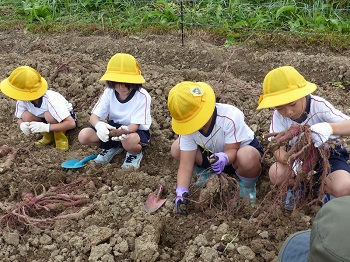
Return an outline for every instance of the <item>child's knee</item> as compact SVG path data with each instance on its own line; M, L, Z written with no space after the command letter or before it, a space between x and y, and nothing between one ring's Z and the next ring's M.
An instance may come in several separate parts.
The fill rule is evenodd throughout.
M350 183L339 183L337 187L335 187L333 191L335 192L329 192L336 197L350 196Z
M245 166L250 166L253 168L257 166L261 166L261 159L259 154L250 153L249 155L249 153L245 155L237 155L237 163L241 163L238 165Z
M85 136L83 132L82 134L82 130L78 135L78 141L82 144L86 143L85 142Z
M172 157L178 160L180 159L180 150L179 141L177 140L175 140L172 145L171 148L171 153Z
M92 129L90 128L85 128L81 130L78 135L78 141L82 144L87 144L89 140L90 137L91 139L90 129L92 132Z
M272 184L276 185L280 185L285 179L285 177L282 172L278 172L277 165L276 163L272 165L269 170L269 178Z
M38 121L41 119L35 116L27 110L23 112L22 117L21 117L24 122Z

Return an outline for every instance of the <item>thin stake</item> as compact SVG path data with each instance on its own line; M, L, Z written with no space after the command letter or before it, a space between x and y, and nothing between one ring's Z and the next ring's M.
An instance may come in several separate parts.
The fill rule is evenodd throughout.
M180 0L180 8L181 24L181 34L182 42L182 46L184 46L184 25L183 10L183 2L184 1Z

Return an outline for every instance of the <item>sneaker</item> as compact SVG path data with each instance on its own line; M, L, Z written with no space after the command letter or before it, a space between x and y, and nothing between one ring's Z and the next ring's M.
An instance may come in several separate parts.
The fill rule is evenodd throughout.
M198 175L197 181L194 183L194 187L199 188L200 188L204 187L207 181L214 173L211 171L202 167L195 165L194 168L193 173L197 175Z
M138 169L143 156L142 152L141 150L139 154L133 155L128 152L127 151L126 157L123 164L122 163L122 168L126 169L129 168L133 167L134 169Z
M323 193L322 200L322 206L323 206L330 201L336 197L330 194L326 193L324 195Z
M285 197L284 202L284 208L289 211L291 211L293 210L295 205L301 198L301 189L299 188L292 190L293 188L293 186L288 186L287 189L288 190Z
M244 181L240 180L239 183L239 190L240 197L245 198L249 198L250 203L256 203L256 181Z
M108 149L103 149L103 150L94 160L96 163L101 164L106 164L110 162L115 155L120 154L123 150L123 148L121 147L116 147Z

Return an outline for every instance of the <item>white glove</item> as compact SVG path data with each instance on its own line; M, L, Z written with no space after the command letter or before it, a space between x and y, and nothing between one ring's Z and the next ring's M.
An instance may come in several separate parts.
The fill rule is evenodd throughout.
M29 135L31 132L29 125L29 122L23 122L20 124L20 128L22 132L26 135Z
M123 125L118 128L119 129L129 131L130 131L128 126Z
M295 160L292 167L293 171L295 174L296 175L297 175L301 172L301 168L303 163L300 159L299 161Z
M127 134L123 134L119 136L112 137L111 140L116 141L121 141L125 140L130 136ZM119 129L129 131L129 127L124 125L123 125L118 128Z
M125 140L130 136L127 134L121 134L123 135L112 137L111 136L111 140L116 141L121 141Z
M109 140L109 130L113 129L117 129L116 128L102 121L98 121L95 125L96 132L98 137L101 141L106 142Z
M29 122L29 128L32 133L37 133L48 132L46 133L50 132L50 124L46 124L42 122Z
M329 123L325 122L323 122L311 126L312 134L312 139L314 143L315 147L319 147L326 142L333 133L333 130Z

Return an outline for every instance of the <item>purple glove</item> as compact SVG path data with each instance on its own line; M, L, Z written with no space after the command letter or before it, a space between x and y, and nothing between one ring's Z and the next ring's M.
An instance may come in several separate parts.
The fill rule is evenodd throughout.
M227 165L229 160L227 154L223 152L218 152L220 153L216 153L210 156L210 158L216 158L216 161L211 164L212 170L217 174L221 174L223 171L226 165Z
M182 186L179 186L176 188L176 192L177 196L175 201L176 209L176 213L184 215L187 215L188 213L186 207L187 203L188 205L188 201L187 199L189 195L189 190L186 188Z

